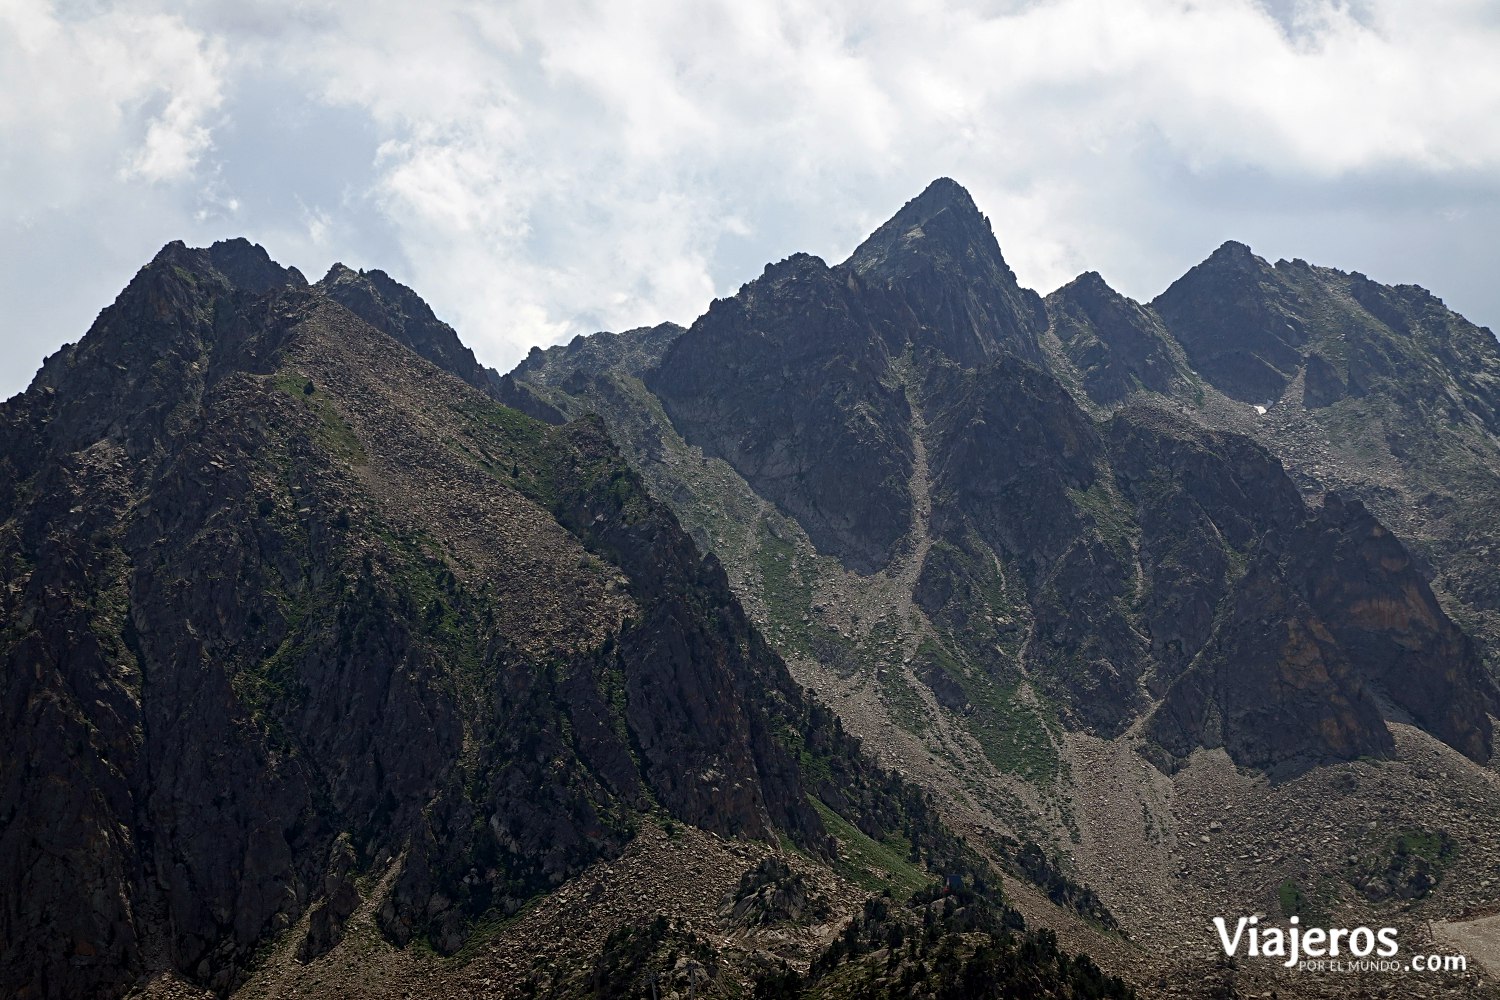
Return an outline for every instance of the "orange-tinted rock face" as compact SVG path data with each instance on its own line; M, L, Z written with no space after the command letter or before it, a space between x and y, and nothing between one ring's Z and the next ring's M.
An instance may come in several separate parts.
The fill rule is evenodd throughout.
M1377 707L1354 667L1327 627L1268 559L1252 567L1230 596L1231 612L1220 616L1214 634L1191 667L1168 692L1150 724L1152 736L1171 756L1184 757L1197 746L1224 747L1239 764L1263 769L1275 777L1287 776L1328 761L1364 756L1389 756L1394 744Z
M1233 614L1220 616L1213 636L1190 669L1168 693L1152 722L1152 733L1169 753L1182 757L1196 745L1224 746L1239 763L1288 774L1323 761L1389 754L1393 743L1377 708L1376 696L1409 713L1422 726L1475 761L1488 761L1493 747L1488 713L1496 693L1468 638L1450 621L1415 570L1401 543L1359 505L1329 494L1323 508L1279 546L1268 546L1237 586Z
M1470 639L1448 618L1424 580L1416 573L1402 543L1375 520L1361 504L1329 495L1319 516L1307 526L1289 550L1288 571L1309 580L1308 600L1329 624L1335 639L1346 651L1363 678L1432 733L1475 761L1487 761L1492 751L1492 735L1488 712L1495 708L1496 692Z

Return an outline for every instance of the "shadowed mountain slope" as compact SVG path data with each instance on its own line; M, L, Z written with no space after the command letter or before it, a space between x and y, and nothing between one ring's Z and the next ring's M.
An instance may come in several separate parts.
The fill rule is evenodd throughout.
M1352 913L1418 941L1427 923L1494 903L1481 878L1500 860L1493 834L1496 594L1492 514L1500 500L1500 348L1426 292L1225 245L1149 304L1132 302L1090 272L1043 299L1020 287L968 193L940 179L838 264L790 256L682 328L667 324L536 350L507 376L485 369L418 297L383 274L335 267L314 287L246 242L164 249L79 343L50 358L30 389L0 410L0 647L6 656L0 765L0 863L22 891L0 905L0 971L40 995L118 991L125 976L168 970L221 992L360 983L367 955L421 993L440 976L537 995L647 995L649 976L711 996L907 995L924 974L947 989L987 976L1047 995L1116 995L1126 987L1022 927L994 889L1160 995L1302 989L1252 970L1194 965L1192 934L1226 907ZM1464 847L1407 887L1398 857L1451 834ZM963 875L957 897L922 887L931 873Z

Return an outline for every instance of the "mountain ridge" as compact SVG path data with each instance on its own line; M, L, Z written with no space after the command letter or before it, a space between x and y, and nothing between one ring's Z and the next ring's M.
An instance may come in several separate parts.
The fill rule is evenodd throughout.
M359 992L358 954L451 956L404 981L423 989L489 940L538 899L563 921L573 886L614 898L606 877L634 856L712 858L733 921L764 904L772 932L735 951L719 918L685 906L658 926L640 895L618 932L566 945L556 974L507 964L506 986L554 995L631 995L671 954L695 956L679 987L832 997L850 977L893 992L941 954L981 969L997 955L1042 955L1048 995L1127 990L1024 926L1013 902L1155 996L1197 995L1213 956L1184 934L1208 907L1274 905L1287 884L1411 935L1486 901L1479 877L1500 860L1478 788L1493 788L1494 669L1484 665L1486 575L1452 556L1455 525L1481 539L1499 352L1426 293L1296 262L1271 265L1230 242L1151 304L1133 303L1090 272L1043 298L1017 284L982 213L958 184L943 178L906 205L842 264L787 257L684 329L667 324L535 350L506 376L485 368L416 294L382 273L335 267L315 286L247 241L163 248L79 344L62 349L0 414L0 534L7 746L0 772L0 861L28 891L0 910L6 976L41 969L39 996L109 985L123 968L259 996L327 974ZM1453 836L1464 851L1397 910L1369 887L1386 846L1362 820L1381 795L1380 837ZM1346 410L1387 406L1379 440L1391 469L1467 469L1445 520L1432 520L1352 463L1372 434ZM1230 853L1253 829L1255 795L1283 801L1291 850L1248 870ZM832 899L846 924L820 927L778 909L813 893ZM953 899L877 892L951 873L977 895ZM1211 974L1291 996L1318 989L1250 968ZM882 952L880 942L936 924L943 951ZM93 892L107 907L48 917L38 905ZM1349 829L1332 840L1299 824L1326 807ZM45 836L70 865L32 861ZM1433 808L1422 787L1451 792L1456 808ZM784 874L757 851L796 857Z

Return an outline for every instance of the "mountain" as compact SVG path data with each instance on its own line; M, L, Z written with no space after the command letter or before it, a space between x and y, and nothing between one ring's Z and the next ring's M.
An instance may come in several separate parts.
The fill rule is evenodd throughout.
M968 192L951 179L941 177L908 203L858 247L840 269L858 275L867 285L886 289L901 300L921 328L915 337L920 347L930 343L959 362L972 365L1010 351L1032 359L1038 355L1037 337L1046 324L1046 314L1038 294L1022 287L1005 261L987 219L980 214Z
M1500 421L1500 348L1493 334L1447 309L1434 295L1416 286L1382 286L1361 275L1294 261L1269 264L1238 244L1229 244L1172 285L1151 304L1212 389L1225 394L1203 408L1206 422L1251 434L1279 456L1307 491L1331 488L1358 498L1405 540L1448 608L1488 650L1500 639L1500 583L1485 527L1500 497ZM1245 355L1243 368L1223 368L1224 344L1235 343ZM1235 400L1267 406L1264 418Z
M1065 722L1114 737L1139 718L1209 643L1218 613L1259 594L1241 613L1255 618L1287 604L1281 588L1312 592L1315 564L1270 558L1289 535L1316 531L1317 517L1276 460L1240 435L1205 436L1158 404L1125 407L1104 421L1086 409L1045 361L1035 313L975 307L974 303L1042 303L1017 292L985 220L957 185L942 179L903 208L843 264L831 268L803 254L775 265L671 340L656 363L627 370L580 346L548 365L530 359L512 374L564 411L616 412L617 403L560 404L561 397L600 391L610 372L641 380L684 443L727 463L748 488L804 531L811 547L863 578L910 570L908 599L923 618L915 676L955 708L1009 696L1023 679L1055 701ZM1387 648L1348 633L1330 656L1370 658L1387 700L1436 704L1457 696L1475 706L1452 726L1431 721L1431 731L1480 762L1488 760L1494 684L1423 582L1393 567L1409 561L1399 541L1372 575L1373 600L1409 600L1432 629ZM1171 390L1202 378L1189 364L1206 356L1171 340L1190 310L1159 304L1165 319L1111 291L1098 276L1085 276L1050 296L1048 333L1107 401L1119 400L1126 384ZM1361 679L1344 696L1362 706L1354 732L1336 732L1308 717L1292 733L1260 732L1274 748L1255 761L1276 771L1289 763L1388 752L1391 741ZM1202 266L1227 272L1234 295L1251 255L1231 244ZM1239 584L1251 563L1275 582L1276 595ZM1272 671L1283 654L1278 645L1264 658ZM541 370L564 365L566 377L546 377Z
M1046 320L1039 296L1019 288L986 222L964 190L950 180L938 180L871 236L843 263L832 268L809 255L796 255L772 267L733 298L719 301L668 348L645 380L687 442L729 462L762 495L796 518L820 550L836 555L851 569L868 573L888 564L912 517L910 482L915 458L908 393L888 377L904 352L930 350L971 365L1010 354L1037 357L1037 337Z
M1409 835L1464 837L1467 867L1412 905L1435 925L1499 901L1490 872L1500 845L1484 825L1494 802L1493 717L1500 709L1488 628L1489 477L1497 430L1489 421L1495 339L1422 292L1298 263L1270 266L1241 244L1227 244L1151 303L1134 303L1090 272L1043 299L1017 285L985 217L953 181L937 180L838 265L795 254L712 306L688 328L601 335L532 355L507 377L557 421L599 415L645 482L723 564L735 593L801 682L830 703L879 758L931 789L944 816L980 851L1004 859L1007 842L1043 842L1137 939L1195 941L1212 914L1265 907L1290 917L1295 892L1370 920L1414 920L1364 896L1352 856L1388 857ZM1117 959L1166 991L1195 995L1213 953ZM1258 986L1300 996L1308 985L1257 971ZM1107 952L1092 929L1072 927L1069 941ZM1404 434L1426 443L1395 462ZM1413 921L1402 932L1431 941L1432 929Z
M626 884L632 907L569 936L554 928L550 974L559 985L603 943L593 938L633 920L686 920L694 906L640 890L659 876L737 878L774 850L798 860L766 885L801 879L823 900L822 920L841 919L876 885L923 886L927 868L984 882L989 867L950 833L919 789L872 764L830 711L799 688L734 596L718 560L703 553L625 462L597 418L551 427L495 401L505 390L414 293L383 274L335 267L315 286L242 239L196 250L173 242L139 273L80 341L49 358L30 387L0 409L0 648L4 657L0 750L0 865L7 890L0 911L0 984L11 997L118 996L133 987L251 995L288 989L304 969L340 968L351 954L426 962L417 987L432 991L470 965L440 957L508 938L499 929L563 887L658 848L674 859ZM1037 946L993 877L978 906L1004 924L1003 948ZM716 951L726 989L749 989L760 967ZM355 996L383 986L380 973L357 967L333 990ZM817 949L817 934L796 927L779 947ZM764 922L785 929L793 917L775 911ZM1061 991L1072 980L1034 967Z
M4 567L0 858L16 891L0 907L0 983L21 995L354 995L651 996L1225 996L1494 996L1478 974L1315 976L1260 959L1225 959L1212 918L1395 928L1408 955L1480 939L1500 896L1492 534L1496 344L1425 291L1224 246L1150 303L1133 302L1090 272L1043 298L1018 283L985 216L959 184L942 178L902 207L842 264L800 254L774 264L685 327L664 324L537 349L507 375L486 369L417 296L381 272L335 267L315 286L244 241L167 249L0 414L0 559Z
M1331 488L1364 504L1408 545L1422 575L1495 667L1500 585L1485 523L1500 497L1500 453L1496 453L1500 349L1492 332L1474 325L1417 286L1383 286L1363 276L1293 260L1270 264L1242 244L1230 242L1182 277L1148 305L1136 304L1107 289L1094 295L1114 302L1116 319L1080 322L1075 285L1102 286L1102 279L1086 275L1048 298L1058 342L1052 360L1086 406L1113 408L1134 390L1149 389L1188 407L1200 424L1250 435L1278 457L1310 499Z

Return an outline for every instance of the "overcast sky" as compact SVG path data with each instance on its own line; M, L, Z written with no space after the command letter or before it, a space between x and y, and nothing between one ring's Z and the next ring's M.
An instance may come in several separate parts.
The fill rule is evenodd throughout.
M22 389L44 356L77 337L163 243L247 236L316 281L333 261L386 271L417 289L486 362L507 370L531 345L670 319L684 324L774 260L803 249L834 262L936 176L950 175L970 189L1023 282L1045 293L1087 269L1143 301L1231 237L1270 259L1293 257L1428 287L1479 324L1500 326L1495 234L1500 231L1500 4L1490 0L986 0L890 0L803 4L767 0L261 3L230 0L154 4L0 0L0 399Z

